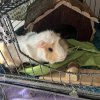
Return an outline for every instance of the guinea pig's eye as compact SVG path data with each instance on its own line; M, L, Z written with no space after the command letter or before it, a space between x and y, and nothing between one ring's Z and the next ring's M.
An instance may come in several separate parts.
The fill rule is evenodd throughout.
M48 48L48 51L53 52L53 49L52 48Z

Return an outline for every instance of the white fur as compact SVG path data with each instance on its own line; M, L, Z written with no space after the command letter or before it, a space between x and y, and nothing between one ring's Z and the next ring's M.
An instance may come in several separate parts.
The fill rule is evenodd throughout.
M51 44L56 41L60 38L56 33L55 35L53 31L46 30L48 31L39 32L41 33L38 34L34 32L27 33L25 36L17 36L17 38L21 51L23 51L23 52L31 57L34 57L34 59L41 62L42 61L46 61L50 62L46 59L45 54L45 53L43 49L44 48L37 48L37 45L39 41L44 41L50 44ZM9 52L10 50L11 55L15 62L16 66L18 66L22 63L25 62L29 62L29 59L20 53L16 44L15 44L19 54L21 58L22 62L20 62L19 58L15 49L12 43L9 47L8 45ZM58 59L56 61L52 62L49 63L53 63L64 60L67 54L66 52L68 51L64 51L64 50L60 45L59 43L56 48L57 48L56 51L58 55ZM5 59L6 57L7 62L10 66L14 66L14 65L13 61L8 61L9 58L5 55ZM0 47L1 45L0 49L2 52L3 54L4 50L5 49L7 48L3 47L3 45L5 44L1 43L0 42ZM0 61L1 63L5 63L4 59L1 57L1 54L0 57L1 58ZM61 56L62 56L64 57L60 59Z

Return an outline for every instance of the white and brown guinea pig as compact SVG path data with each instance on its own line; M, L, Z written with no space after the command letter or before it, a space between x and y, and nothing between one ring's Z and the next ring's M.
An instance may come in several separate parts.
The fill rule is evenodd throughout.
M59 34L55 33L55 32L50 30L46 30L46 31L41 32L38 34L34 32L27 33L26 35L22 36L17 36L17 38L21 51L22 51L26 54L28 55L32 58L40 62L45 62L54 63L63 61L66 57L68 52L68 46L64 40L62 39L61 38ZM19 58L14 46L12 45L14 44L9 45L8 48L11 54L11 56L10 56L8 51L6 47L2 41L0 44L0 49L4 57L3 59L2 55L0 55L0 62L4 64L7 62L10 67L19 66L21 63L25 62L29 62L29 59L20 53L17 47L16 45L16 47L18 51L19 55L21 59L21 61ZM5 57L6 61L4 60ZM14 63L15 61L15 64Z

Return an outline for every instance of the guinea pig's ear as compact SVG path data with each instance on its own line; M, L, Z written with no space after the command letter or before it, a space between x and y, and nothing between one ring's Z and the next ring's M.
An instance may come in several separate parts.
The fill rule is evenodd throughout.
M47 43L46 42L41 40L41 42L40 40L37 44L37 48L42 48L46 47Z

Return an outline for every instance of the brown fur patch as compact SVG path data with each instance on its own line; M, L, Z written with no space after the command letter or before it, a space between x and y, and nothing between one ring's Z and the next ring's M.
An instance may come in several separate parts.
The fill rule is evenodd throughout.
M57 59L57 54L54 49L55 49L55 44L47 44L45 48L46 56L47 60L51 62L52 62L56 61L54 60ZM47 49L52 48L54 50L51 52Z

